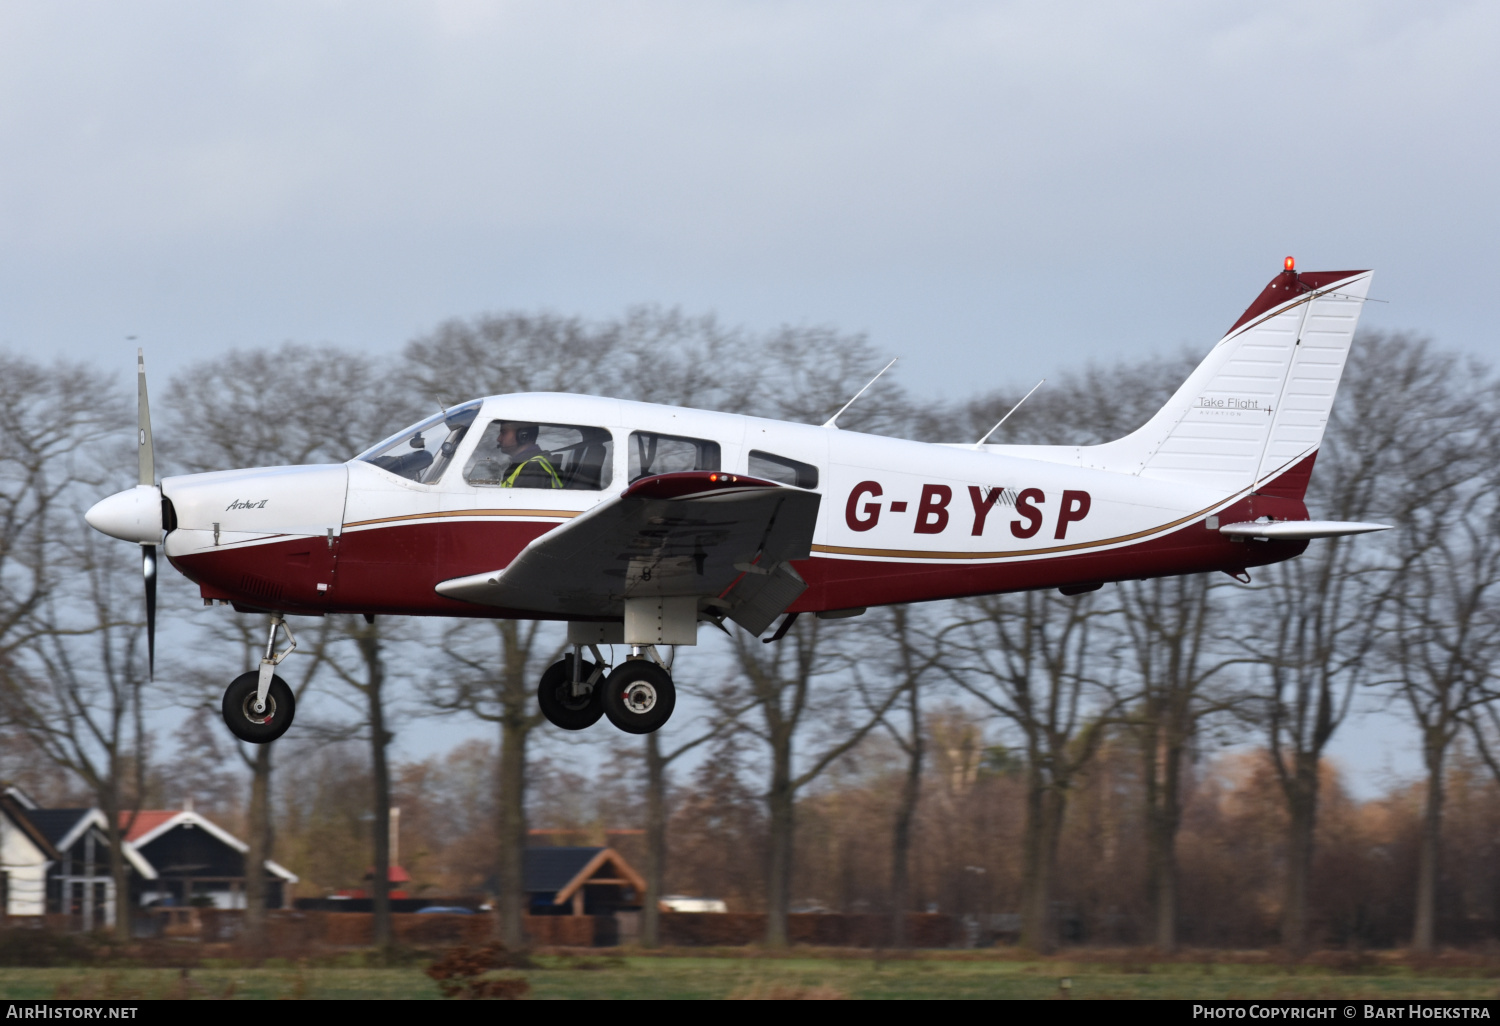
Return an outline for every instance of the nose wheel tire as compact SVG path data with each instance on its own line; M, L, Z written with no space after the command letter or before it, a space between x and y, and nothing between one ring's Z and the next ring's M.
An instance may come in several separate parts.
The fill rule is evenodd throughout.
M575 696L572 692L573 673L570 655L553 664L543 673L537 692L538 702L543 714L550 723L565 730L582 730L595 724L603 714L602 698L603 680L598 680L586 694ZM585 660L580 665L580 680L587 682L593 676L597 668L596 664Z
M601 686L603 711L613 725L623 731L634 734L650 734L668 722L675 705L675 689L669 673L653 662L631 659L613 670Z
M254 709L259 679L259 671L249 671L237 677L227 688L222 701L222 715L230 731L242 741L261 745L276 740L291 726L295 712L295 701L292 690L281 677L273 675L267 692L265 709L259 712Z

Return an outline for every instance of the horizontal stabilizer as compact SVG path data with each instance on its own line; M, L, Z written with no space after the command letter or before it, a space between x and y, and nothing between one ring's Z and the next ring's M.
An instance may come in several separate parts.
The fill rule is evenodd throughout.
M1236 523L1220 526L1219 533L1232 537L1265 540L1303 540L1361 534L1392 529L1390 525L1356 522L1314 521L1265 521Z

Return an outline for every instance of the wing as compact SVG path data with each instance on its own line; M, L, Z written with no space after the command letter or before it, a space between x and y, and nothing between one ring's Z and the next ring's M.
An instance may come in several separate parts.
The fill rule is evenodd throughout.
M700 609L715 608L758 636L806 587L789 562L809 557L821 495L740 475L698 471L655 475L635 482L618 497L535 539L505 569L444 581L435 589L445 596L479 604L578 617L623 616L625 598L697 596Z

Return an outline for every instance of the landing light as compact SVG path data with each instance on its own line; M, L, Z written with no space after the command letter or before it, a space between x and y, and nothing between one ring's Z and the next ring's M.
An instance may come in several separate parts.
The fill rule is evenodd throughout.
M1293 256L1286 256L1284 263L1284 270L1288 272L1295 272L1295 260Z

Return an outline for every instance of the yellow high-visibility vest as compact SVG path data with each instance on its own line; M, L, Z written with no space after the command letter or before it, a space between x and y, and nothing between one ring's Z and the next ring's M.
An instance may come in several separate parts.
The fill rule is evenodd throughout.
M501 487L515 487L515 481L525 467L532 463L538 463L545 471L550 478L552 482L548 487L562 489L563 485L559 475L544 454L538 453L517 465L505 479L502 483Z

